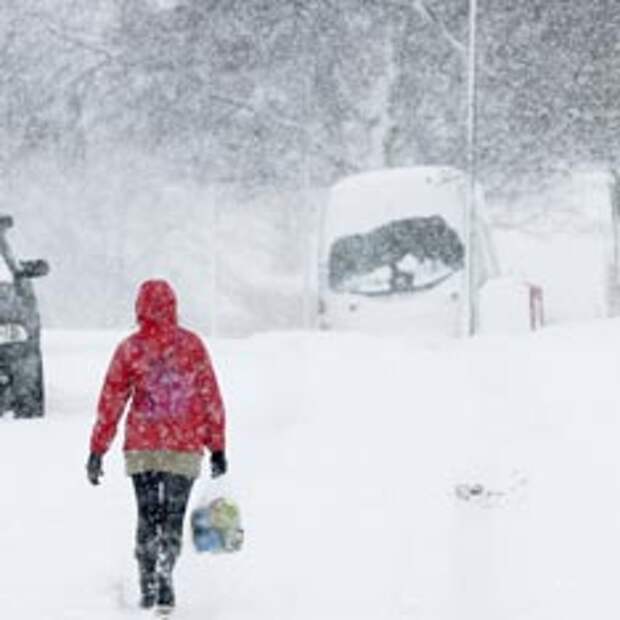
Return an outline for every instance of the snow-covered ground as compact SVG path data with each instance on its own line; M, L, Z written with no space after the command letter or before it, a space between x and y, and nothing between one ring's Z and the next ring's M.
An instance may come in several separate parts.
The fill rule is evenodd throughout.
M524 336L489 336L415 347L406 340L333 333L277 333L210 343L229 410L230 474L220 482L200 479L191 501L223 491L234 494L242 506L247 542L242 553L226 557L195 554L188 537L177 569L178 617L190 620L276 619L571 620L618 618L620 609L617 581L620 569L620 396L617 388L620 363L620 320L554 328ZM99 382L118 333L52 331L45 334L49 413L44 419L33 421L0 420L0 551L0 605L7 617L23 620L114 620L145 615L131 608L137 588L132 554L134 517L132 490L123 472L119 437L105 461L104 483L95 489L86 482L84 467Z

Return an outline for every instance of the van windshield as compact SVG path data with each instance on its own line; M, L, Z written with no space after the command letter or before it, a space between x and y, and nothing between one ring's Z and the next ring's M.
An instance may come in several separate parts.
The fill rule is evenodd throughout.
M366 233L347 235L336 239L331 246L328 265L329 285L333 291L371 295L385 295L404 292L413 292L434 287L463 267L464 247L456 231L440 216L435 215L428 217L414 217L391 221Z

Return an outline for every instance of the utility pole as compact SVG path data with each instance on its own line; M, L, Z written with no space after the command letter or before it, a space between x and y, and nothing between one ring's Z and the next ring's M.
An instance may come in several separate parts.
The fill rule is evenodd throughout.
M314 62L310 47L310 42L314 29L312 12L308 11L306 15L300 14L298 18L300 23L302 57L306 66L302 72L303 80L302 119L303 152L301 160L301 179L303 218L309 224L304 232L303 245L302 315L302 324L304 329L310 329L314 323L314 307L312 289L313 280L311 274L316 267L313 237L314 233L312 226L314 219L312 215L312 204L310 198L311 172L311 159L310 155L311 141L310 127L311 81L314 71ZM312 58L312 67L308 67L306 63ZM297 10L301 12L301 4Z
M469 31L467 73L467 181L464 230L465 254L465 263L463 289L463 300L462 315L463 325L462 332L464 336L471 336L475 334L477 326L477 281L476 246L476 175L477 171L476 148L476 58L477 0L469 0Z
M210 251L210 264L211 268L209 281L210 297L209 330L209 335L212 339L218 335L218 305L219 301L218 290L218 267L219 257L218 234L219 215L218 210L218 198L217 189L211 193L210 210L211 219L210 224L210 237L209 241Z
M303 100L304 127L303 138L302 177L302 193L303 219L310 224L314 220L311 216L310 185L310 152L309 105L310 91L309 76L305 74L303 87L304 91ZM314 233L309 225L304 232L303 257L302 323L304 329L311 329L313 322L312 313L313 307L311 290L312 284L311 271L317 267L311 262L314 258L312 238Z

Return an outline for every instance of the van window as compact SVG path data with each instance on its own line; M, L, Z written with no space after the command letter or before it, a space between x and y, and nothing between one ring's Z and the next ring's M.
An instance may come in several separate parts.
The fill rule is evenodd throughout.
M335 240L330 249L328 264L329 287L335 292L343 292L367 295L386 295L432 288L463 267L464 246L456 231L448 225L442 216L434 215L427 217L413 217L391 221L362 234L345 235Z

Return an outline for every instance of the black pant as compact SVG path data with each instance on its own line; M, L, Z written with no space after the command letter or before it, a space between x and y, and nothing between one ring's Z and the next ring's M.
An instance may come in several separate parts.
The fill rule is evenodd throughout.
M146 472L132 476L136 496L138 512L138 521L136 535L136 557L147 572L155 571L157 565L159 570L170 575L181 550L183 523L193 482L191 478L166 472Z

